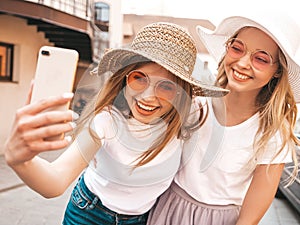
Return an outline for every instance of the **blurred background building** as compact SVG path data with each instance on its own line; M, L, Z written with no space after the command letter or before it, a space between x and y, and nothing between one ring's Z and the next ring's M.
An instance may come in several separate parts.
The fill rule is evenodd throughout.
M75 97L72 105L74 109L80 112L88 100L87 96L93 95L97 90L90 88L90 84L93 84L97 78L89 76L89 71L95 67L99 61L105 49L123 46L131 42L137 31L143 26L149 23L160 21L165 21L177 23L187 28L197 41L199 51L205 51L203 46L196 37L195 30L195 26L201 24L213 30L214 26L209 20L177 18L168 16L125 14L122 11L122 5L127 1L113 0L104 0L102 1L90 0L0 0L0 75L0 104L2 105L0 109L0 154L3 153L3 148L8 131L10 129L16 109L22 106L25 102L27 94L31 81L34 77L36 67L38 52L41 46L46 45L74 49L78 51L80 56L76 74L76 78L74 86ZM208 66L204 63L201 63L203 67Z
M203 45L197 36L195 26L200 25L212 30L220 20L220 14L214 13L215 4L210 4L206 1L199 1L194 7L190 0L177 2L166 0L155 0L149 1L129 0L0 0L0 105L0 156L3 152L3 146L14 117L15 111L24 104L31 81L34 77L36 67L38 52L41 46L46 45L78 50L80 56L73 90L76 94L72 106L75 111L80 112L90 97L95 94L104 80L90 76L89 71L96 67L105 49L124 46L128 45L141 27L153 22L163 21L176 23L186 28L194 38L197 44L199 55L194 73L196 79L209 78L205 81L213 82L212 75L216 68L216 64L212 61ZM233 12L224 10L224 14Z

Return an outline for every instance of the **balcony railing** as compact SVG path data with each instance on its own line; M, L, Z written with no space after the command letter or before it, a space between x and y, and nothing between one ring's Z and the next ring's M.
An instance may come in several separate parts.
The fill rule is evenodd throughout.
M24 0L27 1L32 2L44 5L61 11L84 19L89 20L91 21L94 15L94 8L93 10L94 4L94 0Z
M98 62L106 48L109 46L108 25L109 22L107 21L99 26L99 22L102 22L103 17L98 18L99 9L96 10L95 0L22 0L25 2L41 5L43 10L48 7L54 10L54 11L41 10L31 18L27 11L26 17L28 17L28 23L31 25L36 25L38 30L44 32L49 41L55 43L55 46L68 48L72 48L78 50L83 61L89 61ZM79 19L79 21L68 18L64 14L68 14ZM43 17L44 15L46 19L39 20L39 18ZM25 14L19 12L19 14L24 16ZM56 13L57 10L63 14ZM95 18L102 19L99 21ZM13 11L10 7L9 11ZM100 10L101 13L104 12Z

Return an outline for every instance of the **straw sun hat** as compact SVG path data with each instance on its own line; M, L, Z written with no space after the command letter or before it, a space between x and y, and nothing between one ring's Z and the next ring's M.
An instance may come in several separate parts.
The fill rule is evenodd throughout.
M107 51L102 58L98 67L98 76L108 71L115 72L128 65L133 63L147 61L153 61L166 69L178 77L193 85L194 95L219 97L224 95L229 92L224 89L198 81L192 78L192 73L193 71L197 53L195 42L185 29L175 24L163 22L159 22L150 24L142 28L137 34L129 48L120 48Z
M225 42L237 31L243 27L248 26L259 28L271 37L277 44L285 55L288 66L288 77L296 102L300 103L300 27L296 22L283 13L273 15L256 13L248 17L240 16L234 16L224 19L214 31L211 31L200 26L197 26L198 35L212 57L219 63L225 52Z

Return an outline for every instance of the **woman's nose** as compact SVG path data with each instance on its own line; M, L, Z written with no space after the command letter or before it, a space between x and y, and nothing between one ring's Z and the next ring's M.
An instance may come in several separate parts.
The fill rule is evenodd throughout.
M250 68L251 64L252 66L251 59L252 61L251 57L251 53L250 52L246 52L246 54L239 59L238 64L241 66L248 68Z
M151 99L151 100L156 98L155 92L155 88L154 85L150 85L140 94L143 99Z

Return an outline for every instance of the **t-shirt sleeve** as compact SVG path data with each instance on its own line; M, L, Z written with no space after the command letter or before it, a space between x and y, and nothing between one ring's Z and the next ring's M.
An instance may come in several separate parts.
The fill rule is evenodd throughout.
M107 138L111 138L114 136L113 121L111 114L107 111L103 111L101 112L95 116L91 124L91 128L97 135L101 140L101 141L103 145L103 140Z
M106 117L101 114L103 113L96 115L93 119L91 123L90 127L97 135L100 139L104 139L105 137L105 131L104 128L103 130L105 121L104 118Z
M287 145L286 145L280 153L276 156L276 155L280 150L281 144L281 140L279 132L271 139L271 140L266 151L262 156L258 158L258 164L272 164L285 163L292 162L292 155Z
M81 154L84 159L88 162L90 162L94 157L96 153L104 143L104 141L107 136L107 127L109 120L110 116L108 112L104 111L103 111L87 122L82 130L77 136L74 142L75 142L77 148ZM95 135L100 139L100 143L94 139L94 135ZM91 129L94 134L92 136L91 133Z

